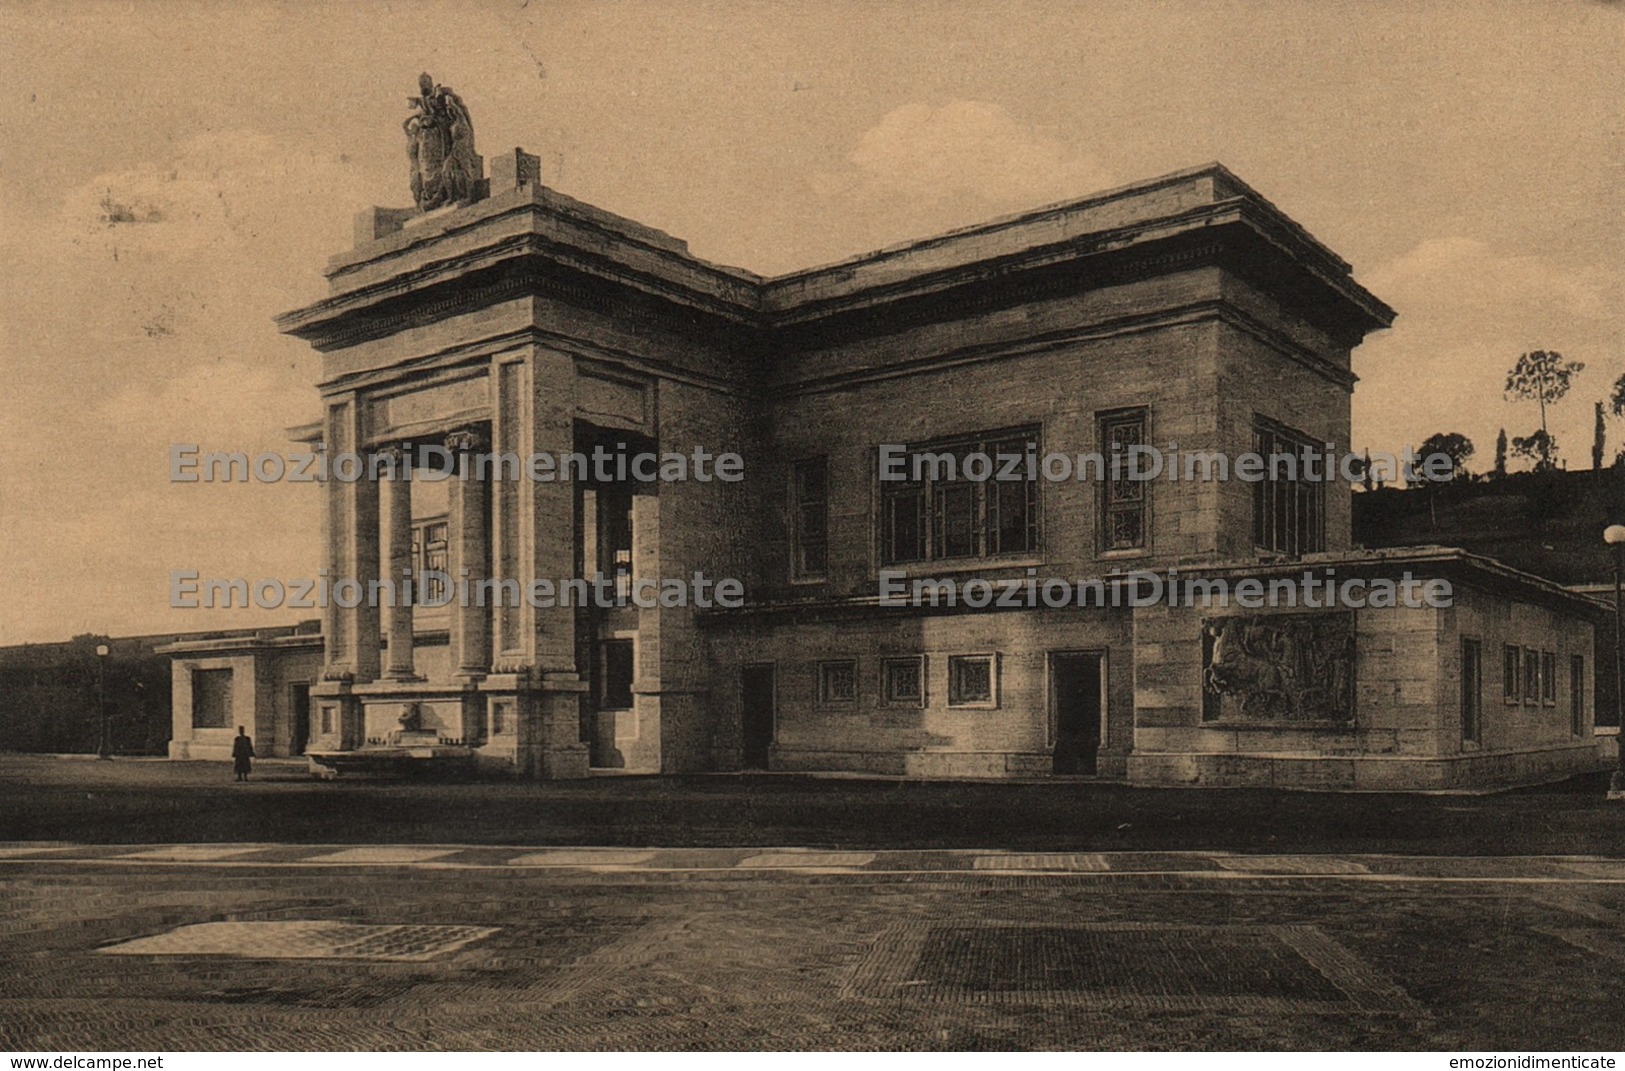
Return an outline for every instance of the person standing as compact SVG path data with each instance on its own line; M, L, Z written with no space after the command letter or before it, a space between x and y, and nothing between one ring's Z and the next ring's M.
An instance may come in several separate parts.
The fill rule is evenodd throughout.
M255 755L251 738L247 737L245 727L239 726L237 736L234 740L232 752L236 781L246 781L251 771L252 759Z

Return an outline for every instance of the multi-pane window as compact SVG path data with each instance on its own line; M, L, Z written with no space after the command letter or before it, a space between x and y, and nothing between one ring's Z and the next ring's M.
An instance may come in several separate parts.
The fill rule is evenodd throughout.
M827 521L828 513L828 466L826 457L817 457L796 462L792 467L792 571L795 579L821 578L826 572L828 549Z
M943 559L983 557L1032 552L1038 548L1038 483L1029 458L1038 456L1038 429L1033 428L910 445L892 473L902 479L883 478L880 482L881 559L887 564Z
M961 655L948 658L948 706L971 706L992 707L996 702L995 660L993 655Z
M1543 651L1541 655L1541 702L1546 705L1557 705L1556 653L1548 651Z
M1254 543L1259 549L1294 556L1322 551L1324 547L1324 472L1307 464L1310 455L1320 452L1318 445L1308 437L1279 425L1261 420L1254 426L1254 452L1263 460L1264 478L1254 483Z
M1533 649L1524 649L1523 700L1528 705L1538 703L1541 692L1541 664L1540 651Z
M924 706L923 658L917 657L901 658L887 658L882 661L882 685L884 702L889 705L906 706Z
M449 567L448 528L446 521L433 521L414 526L412 532L413 546L412 551L415 575L428 578L419 594L436 606L446 600L446 575Z
M1571 731L1574 736L1584 736L1586 723L1585 712L1585 660L1583 655L1572 655L1570 661L1570 685Z
M1133 447L1146 445L1148 438L1146 409L1139 409L1106 415L1100 422L1100 441L1108 469L1101 486L1101 547L1106 551L1139 549L1146 546L1148 535L1147 508L1149 481L1134 477L1130 451Z
M1472 742L1480 742L1482 729L1482 666L1481 645L1478 640L1463 638L1461 644L1460 706L1462 740Z
M600 487L593 492L596 514L597 572L612 584L616 605L625 606L630 603L633 581L633 546L634 540L633 495L626 485Z
M1503 646L1503 697L1507 703L1517 703L1521 696L1521 649L1515 645L1508 644Z
M822 705L850 705L857 701L857 664L855 660L819 662L818 667L818 698Z

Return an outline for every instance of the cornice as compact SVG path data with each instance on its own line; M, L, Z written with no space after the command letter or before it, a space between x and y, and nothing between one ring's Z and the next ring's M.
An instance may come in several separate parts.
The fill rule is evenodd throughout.
M761 361L794 359L794 355L1209 265L1218 265L1249 281L1342 346L1355 346L1367 332L1390 325L1395 313L1351 278L1347 264L1223 168L1210 167L897 248L822 269L768 280L691 259L682 244L651 231L660 241L638 239L637 227L603 212L544 191L461 221L455 213L425 233L382 238L385 250L333 268L336 276L401 257L402 271L384 280L347 289L276 319L279 327L327 353L521 298L546 298L638 328L689 339L737 362L740 383L774 374ZM1211 179L1199 192L1210 201L1049 242L1010 248L1026 231L1001 236L1006 252L979 257L975 246L1003 228L1021 228L1154 188ZM1303 349L1237 310L1235 320L1299 361ZM917 254L966 242L955 263L909 271ZM454 240L458 251L433 258L436 242ZM469 248L466 237L488 228L491 241ZM716 290L693 285L700 278L719 281ZM1343 370L1329 374L1349 386L1353 377ZM580 239L588 232L601 240L594 249ZM800 286L812 290L803 301L790 294ZM513 234L514 222L528 216L532 223Z

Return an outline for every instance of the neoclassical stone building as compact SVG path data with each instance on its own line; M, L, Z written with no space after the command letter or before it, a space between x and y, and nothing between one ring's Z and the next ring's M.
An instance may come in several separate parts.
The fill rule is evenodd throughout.
M308 750L330 768L393 754L460 756L539 778L757 768L952 777L1093 774L1142 782L1417 788L1534 780L1596 765L1588 687L1595 607L1552 583L1443 547L1367 552L1350 545L1350 487L1341 481L881 480L882 446L918 453L1102 454L1144 443L1231 455L1314 444L1348 448L1354 348L1394 313L1354 280L1350 266L1222 166L1206 166L774 279L696 259L681 241L543 187L536 159L518 150L493 160L471 199L428 211L373 209L359 216L353 248L328 263L329 296L278 321L323 354L322 419L299 435L329 452L381 456L428 442L457 453L737 453L744 480L452 478L328 481L324 541L327 576L369 580L425 571L520 582L602 575L623 594L639 578L737 578L744 606L537 606L327 607L317 667L307 638L176 648L176 756L212 755L221 716L191 685L233 694L269 753ZM1237 605L892 606L884 578L1097 579L1174 568L1185 578L1270 581L1315 569L1346 578L1448 579L1455 598L1448 607L1240 609Z

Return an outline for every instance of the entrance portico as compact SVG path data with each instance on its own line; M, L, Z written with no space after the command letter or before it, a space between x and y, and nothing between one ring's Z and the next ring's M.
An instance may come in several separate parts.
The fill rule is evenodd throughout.
M631 606L625 596L635 578L741 574L742 541L701 540L694 518L744 517L736 485L690 483L678 494L626 475L574 470L529 471L528 461L608 451L743 450L746 422L740 369L754 318L755 276L694 261L681 242L536 186L536 159L517 151L495 160L481 200L420 213L375 208L358 216L355 249L329 262L330 296L277 322L324 354L323 419L305 432L339 476L339 460L353 454L362 479L329 478L325 487L324 575L332 595L323 610L324 664L312 696L312 755L405 745L449 749L535 777L580 777L594 766L626 772L667 772L715 765L705 647L687 606ZM604 607L566 596L566 583L599 578L617 597ZM556 598L531 598L532 582L552 584Z

